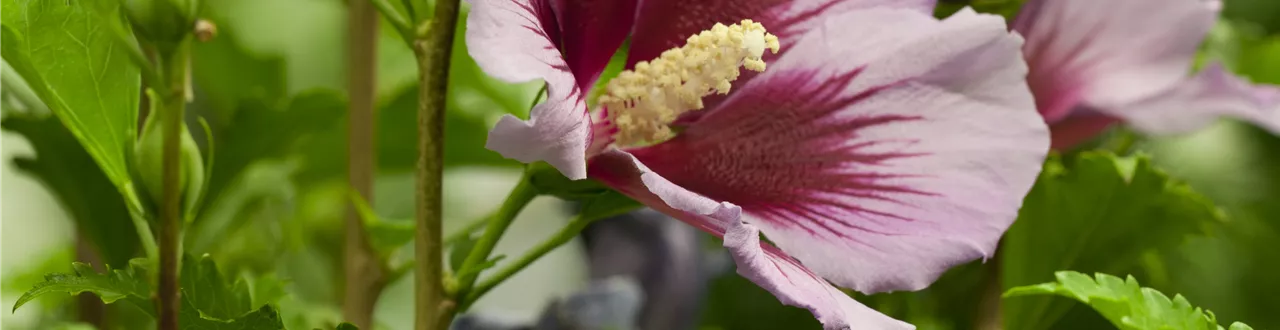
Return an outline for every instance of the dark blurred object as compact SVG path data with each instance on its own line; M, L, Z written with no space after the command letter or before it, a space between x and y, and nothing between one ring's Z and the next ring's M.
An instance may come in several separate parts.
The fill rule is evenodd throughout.
M487 313L471 313L459 317L452 326L453 330L628 330L635 329L640 310L645 301L643 293L638 282L628 276L617 276L604 279L593 280L588 287L564 298L552 300L545 309L536 326L529 326L523 323L511 320L501 314Z
M704 255L702 247L705 237L695 229L663 214L648 209L644 209L621 216L596 222L583 231L582 236L585 243L592 278L599 279L621 276L629 276L639 281L646 299L640 313L639 329L652 330L673 330L694 328L697 324L711 271L718 267L708 267L704 264L717 264Z
M589 287L564 299L554 301L547 307L536 329L541 330L589 330L604 329L627 330L636 329L637 319L645 301L640 285L633 279L624 275L605 279L593 280Z

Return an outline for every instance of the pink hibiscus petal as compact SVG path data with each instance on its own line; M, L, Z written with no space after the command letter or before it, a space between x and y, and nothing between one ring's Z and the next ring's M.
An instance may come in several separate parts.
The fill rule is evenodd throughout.
M611 58L630 32L635 15L637 0L559 0L556 5L560 26L563 33L563 50L569 66L575 74L578 85L584 89L592 86Z
M859 9L877 7L913 8L926 13L931 13L937 0L713 0L690 1L686 0L647 0L641 2L637 17L628 59L628 67L638 61L646 61L655 58L665 50L682 46L690 35L706 30L716 23L733 24L747 18L761 23L772 33L779 37L784 50L805 30L821 21L823 17Z
M538 79L546 79L550 76L570 72L557 46L557 41L561 39L560 32L551 4L546 0L468 0L472 7L467 21L466 40L468 52L483 70L491 76L510 82L522 82Z
M1015 218L1022 199L1035 180L1049 145L1048 133L1023 79L1026 68L1019 58L1020 39L1008 33L1000 17L965 10L943 21L909 10L869 9L835 17L803 38L755 80L741 87L717 108L709 110L673 140L628 151L657 174L700 195L742 206L746 222L762 229L772 241L820 275L842 286L869 293L925 287L951 266L991 255L1000 236Z
M1111 125L1120 120L1087 108L1085 109L1076 111L1066 118L1056 122L1051 125L1051 149L1058 150L1065 150L1090 139L1098 135Z
M828 329L915 329L911 325L886 316L862 305L808 270L797 261L777 248L759 241L759 230L740 221L742 209L730 203L716 201L689 191L652 172L631 155L616 149L611 149L592 159L590 167L592 177L637 200L654 209L672 216L704 231L724 238L724 246L731 252L738 267L738 273L774 294L784 304L808 309Z
M1139 130L1154 134L1175 134L1189 132L1206 126L1223 116L1249 121L1280 135L1280 87L1273 86L1253 85L1247 81L1228 72L1220 64L1211 64L1194 76L1170 90L1135 103L1115 108L1099 108L1100 112L1122 118Z
M504 116L490 132L485 147L520 162L546 161L572 180L586 178L586 150L590 140L591 124L583 95L554 41L560 38L551 3L540 0L471 1L472 7L468 20L466 40L470 54L487 74L513 83L543 78L547 84L548 99L531 110L529 121L523 121L511 115Z
M523 121L512 115L504 115L489 133L485 147L506 157L526 163L544 161L556 168L568 178L576 180L587 178L586 162L587 148L591 140L592 124L582 95L573 82L573 76L567 73L560 73L547 78L548 88L548 97L546 101L535 106L531 111L529 121Z
M760 243L759 230L752 226L738 221L729 223L728 231L724 236L724 246L731 251L740 275L775 294L783 304L809 309L823 325L825 329L916 329L912 325L889 317L859 303L824 280L815 275L794 259L787 256L776 248Z
M1049 123L1064 119L1081 102L1098 107L1113 107L1149 97L1172 87L1184 78L1197 48L1216 20L1218 1L1194 0L1032 0L1025 4L1013 27L1026 38L1025 56L1030 67L1028 82L1036 96L1039 109Z

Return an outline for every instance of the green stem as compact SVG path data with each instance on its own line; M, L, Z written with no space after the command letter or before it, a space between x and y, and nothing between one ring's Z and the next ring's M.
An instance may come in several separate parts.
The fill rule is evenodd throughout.
M404 15L387 0L371 0L374 6L389 23L396 29L398 33L405 41L407 45L412 46L412 42L414 35L413 28Z
M164 76L164 86L153 86L161 100L162 108L151 115L159 115L164 136L163 147L163 201L161 205L159 279L158 290L159 330L177 330L180 305L179 276L182 201L180 147L183 117L185 113L187 64L190 57L190 39L185 39L170 50L160 53L157 57Z
M153 233L151 228L141 210L130 205L129 210L131 220L139 237L142 246L145 253L149 260L158 260L159 256L159 250L156 238ZM126 196L131 199L136 200L136 196L130 190Z
M475 283L480 272L472 270L488 260L491 253L498 241L522 209L540 193L529 179L529 170L524 174L498 211L489 221L485 231L459 268L458 273L463 275L458 281L458 288L457 293L459 297L467 297Z
M473 303L489 291L540 258L571 240L597 218L586 218L580 215L575 217L560 231L525 254L519 259L482 281L471 290L461 302L459 310L464 311Z
M415 330L449 330L457 305L444 290L442 212L442 177L444 157L444 119L451 55L460 7L459 0L435 0L434 16L428 24L424 22L426 15L419 11L426 9L425 1L421 1L418 9L411 5L405 6L416 24L427 24L430 28L413 41L419 71L418 154L416 170L415 257L417 261L415 276Z
M374 175L376 167L375 142L376 46L378 31L378 17L372 5L365 1L351 1L348 12L348 66L347 85L349 98L348 143L348 183L353 191L353 200L372 204ZM343 263L344 275L343 318L360 328L372 329L374 309L378 299L386 284L386 265L370 244L367 231L356 205L348 204L344 224Z

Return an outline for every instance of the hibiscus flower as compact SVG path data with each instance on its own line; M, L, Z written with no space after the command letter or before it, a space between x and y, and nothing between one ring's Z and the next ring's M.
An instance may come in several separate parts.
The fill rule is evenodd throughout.
M1219 64L1209 64L1193 76L1188 76L1197 49L1216 21L1222 4L1216 0L1031 0L1025 4L1014 23L1014 29L1025 37L1024 54L1030 68L1028 81L1036 98L1038 108L1051 128L1053 148L1058 149L1068 148L1096 135L1112 124L1122 121L1149 134L1179 134L1202 128L1222 116L1246 120L1280 134L1280 87L1253 85L1229 73Z
M1021 38L1008 32L1002 18L964 10L940 22L931 16L933 1L713 1L647 0L637 7L632 1L593 1L473 0L466 39L470 53L488 74L512 82L542 79L547 83L548 99L533 109L528 120L504 116L490 133L487 148L524 162L546 161L571 179L594 179L683 222L724 239L741 275L773 293L782 303L808 309L828 329L908 329L913 327L861 305L831 283L866 293L924 289L949 267L993 254L998 239L1016 217L1021 201L1034 182L1049 147L1049 135L1026 84ZM629 34L632 39L628 70L609 82L599 105L589 109L584 97L613 53Z

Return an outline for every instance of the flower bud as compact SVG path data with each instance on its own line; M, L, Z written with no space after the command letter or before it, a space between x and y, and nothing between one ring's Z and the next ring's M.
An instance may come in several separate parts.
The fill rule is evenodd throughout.
M197 5L195 0L122 0L122 6L133 27L134 31L143 41L160 44L176 43L192 32Z
M164 198L164 180L163 176L164 160L164 135L163 122L157 112L157 107L153 106L153 111L146 121L141 135L134 145L134 164L143 187L155 205L162 205ZM191 136L186 124L183 123L180 131L179 162L179 193L183 202L183 213L190 212L193 208L197 198L202 191L205 177L203 160L198 147Z

